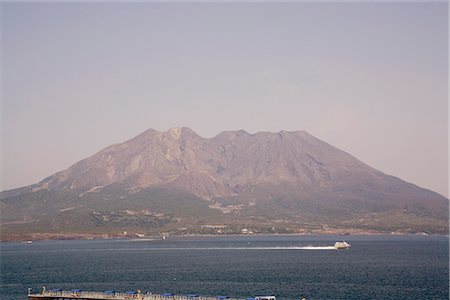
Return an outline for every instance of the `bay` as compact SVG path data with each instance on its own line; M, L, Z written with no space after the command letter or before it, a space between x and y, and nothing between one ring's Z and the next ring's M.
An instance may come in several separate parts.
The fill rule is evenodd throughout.
M244 298L259 295L275 295L279 299L299 299L302 295L309 299L449 299L449 240L447 236L333 236L329 235L311 236L196 236L182 237L170 236L165 240L122 240L38 241L31 244L19 243L0 243L1 282L0 291L1 299L25 300L28 287L38 292L45 284L47 289L60 288L67 290L78 289L94 291L115 290L120 291L141 290L146 292L183 294L196 293L203 295L225 295ZM334 250L329 246L344 239L352 245L349 250Z

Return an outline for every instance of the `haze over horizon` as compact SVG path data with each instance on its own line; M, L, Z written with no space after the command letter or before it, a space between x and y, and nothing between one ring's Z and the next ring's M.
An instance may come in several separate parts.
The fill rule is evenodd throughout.
M304 130L316 137L347 152L376 169L437 192L448 197L448 2L428 3L229 3L133 3L1 3L2 117L1 126L2 134L1 191L32 184L85 158L112 144L125 141L150 128L163 131L173 127L189 127L204 138L212 137L226 130L245 130L250 133Z

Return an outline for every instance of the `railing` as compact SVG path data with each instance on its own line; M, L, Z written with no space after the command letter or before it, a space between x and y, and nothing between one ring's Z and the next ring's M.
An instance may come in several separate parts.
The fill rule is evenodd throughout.
M76 298L89 299L104 300L108 299L125 300L131 299L142 300L218 300L218 297L207 297L203 296L193 297L181 295L165 296L158 294L150 294L144 293L136 294L118 293L120 292L112 293L95 292L83 291L79 292L63 291L45 291L35 294L28 293L28 296L37 297L53 297L57 298L59 297L71 299L78 299ZM237 298L227 298L223 300L240 300Z

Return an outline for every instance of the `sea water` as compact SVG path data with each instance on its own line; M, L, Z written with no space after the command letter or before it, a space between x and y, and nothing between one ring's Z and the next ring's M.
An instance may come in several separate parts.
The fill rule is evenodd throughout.
M21 243L1 243L1 285L0 290L1 300L25 300L28 287L37 292L45 285L47 289L60 288L67 290L78 289L94 291L116 290L125 292L139 289L144 292L185 294L194 293L211 296L224 295L243 298L259 295L275 295L279 299L299 299L302 295L309 299L449 299L449 238L444 236L251 236L169 237L165 240L137 239L70 241L38 241L31 244ZM349 250L334 250L333 243L344 239L352 245Z

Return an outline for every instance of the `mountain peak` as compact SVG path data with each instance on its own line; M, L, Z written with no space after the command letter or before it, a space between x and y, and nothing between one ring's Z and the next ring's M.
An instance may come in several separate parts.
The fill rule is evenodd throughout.
M168 129L168 131L169 133L179 135L181 133L182 127L175 127Z
M188 127L173 127L171 128L170 128L162 134L166 134L171 136L175 138L185 137L194 136L198 136L198 134Z

